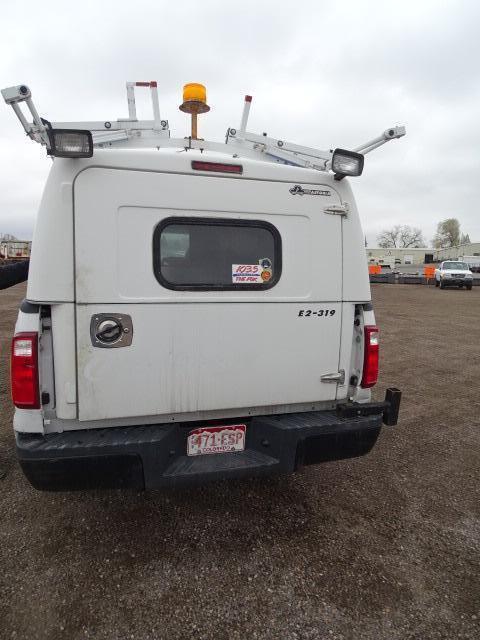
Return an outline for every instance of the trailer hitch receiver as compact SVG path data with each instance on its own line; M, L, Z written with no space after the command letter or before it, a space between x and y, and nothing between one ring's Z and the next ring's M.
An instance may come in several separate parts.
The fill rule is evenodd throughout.
M394 426L397 424L402 393L399 389L392 387L386 390L385 400L383 402L361 403L348 403L338 405L336 410L338 417L350 418L373 415L382 415L383 423L388 426Z

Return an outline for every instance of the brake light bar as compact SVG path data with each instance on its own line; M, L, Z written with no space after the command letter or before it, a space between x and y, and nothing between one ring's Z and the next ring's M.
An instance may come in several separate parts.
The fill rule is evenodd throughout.
M371 325L364 327L364 360L361 387L364 388L370 388L377 384L379 367L379 332L378 327Z
M192 161L191 165L194 170L225 173L243 174L243 165L233 164L219 163L203 161Z
M17 408L30 409L40 409L39 379L38 360L38 332L25 332L15 335L12 341L11 362L11 383L12 401Z

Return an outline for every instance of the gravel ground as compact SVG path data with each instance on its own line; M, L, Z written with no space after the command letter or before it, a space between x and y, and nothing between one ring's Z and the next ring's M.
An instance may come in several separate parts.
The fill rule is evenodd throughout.
M24 296L24 284L0 293L1 383L0 466L0 637L26 639L152 639L209 638L314 639L321 638L390 640L480 637L480 520L479 483L480 410L478 363L480 359L480 288L470 292L409 285L373 285L373 296L382 338L381 384L375 394L380 399L387 385L397 385L405 392L400 423L396 428L384 428L375 449L365 458L310 467L291 477L215 484L195 489L147 492L38 493L27 484L15 461L7 378L8 346L19 300Z

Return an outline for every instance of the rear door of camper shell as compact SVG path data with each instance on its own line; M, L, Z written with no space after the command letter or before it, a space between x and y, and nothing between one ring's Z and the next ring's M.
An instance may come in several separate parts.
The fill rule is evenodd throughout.
M78 417L82 421L155 416L160 421L257 414L314 407L337 398L340 357L349 363L351 342L341 357L342 307L342 216L326 213L323 209L342 205L338 193L330 186L312 185L291 183L196 173L185 174L92 167L80 173L75 182L75 251ZM100 321L110 318L122 324L122 339L116 341ZM350 309L347 321L352 325L354 312Z

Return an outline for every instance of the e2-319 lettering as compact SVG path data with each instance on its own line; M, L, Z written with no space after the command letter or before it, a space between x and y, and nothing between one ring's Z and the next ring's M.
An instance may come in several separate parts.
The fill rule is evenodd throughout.
M298 313L298 317L308 317L313 316L326 318L335 315L336 311L335 309L321 309L316 311L309 309L301 309Z

